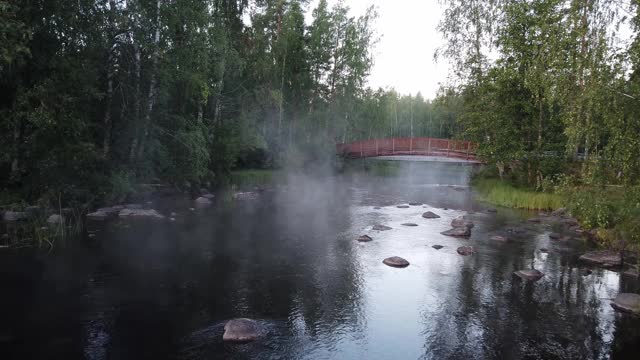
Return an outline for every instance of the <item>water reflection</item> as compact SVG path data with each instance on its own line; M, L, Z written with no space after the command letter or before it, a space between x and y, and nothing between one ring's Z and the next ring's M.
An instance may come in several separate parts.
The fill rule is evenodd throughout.
M85 242L51 255L25 253L1 254L0 262L5 290L0 298L0 354L2 359L46 358L301 359L413 359L502 358L523 359L626 358L638 350L640 320L614 313L608 302L621 290L638 292L637 281L626 280L613 271L597 270L585 277L576 259L585 246L579 239L562 242L548 240L549 227L522 222L526 214L503 209L490 215L474 200L468 188L469 167L420 163L400 166L392 178L357 172L333 177L290 175L283 189L262 194L259 200L224 203L193 214L188 209L191 203L174 201L159 205L164 212L177 211L176 223L113 225L101 230L96 242ZM237 317L258 318L268 335L256 343L241 345L223 344L221 338L225 320ZM471 212L476 226L469 241L442 236L452 219ZM546 273L537 283L524 283L512 275L515 270L534 267ZM412 263L407 269L392 269L381 263L388 256L402 256ZM456 254L456 247L471 244L476 248L476 254L465 258ZM375 240L364 245L353 240L366 233ZM424 211L434 211L442 218L429 220L420 217ZM489 240L493 234L507 235L508 243ZM399 210L395 205L411 202L426 204ZM383 233L371 230L376 223L393 228ZM521 228L520 233L507 232L511 226ZM437 244L445 246L439 251L431 247ZM417 227L401 226L412 221Z

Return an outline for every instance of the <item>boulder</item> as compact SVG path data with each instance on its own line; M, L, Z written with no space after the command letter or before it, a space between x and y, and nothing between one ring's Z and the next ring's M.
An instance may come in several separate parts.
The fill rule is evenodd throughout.
M456 249L457 253L463 256L467 256L471 255L475 253L474 248L471 246L462 246Z
M47 223L52 224L62 224L64 223L64 219L61 215L57 214L53 214L49 216L47 220Z
M426 211L428 212L423 213L422 217L426 219L433 219L440 218L440 216L430 211Z
M385 231L390 230L393 228L384 225L380 225L378 224L373 226L373 230L378 231Z
M125 219L136 218L144 218L158 220L166 218L155 210L151 209L124 209L119 212L118 216Z
M461 227L463 228L454 228L440 233L443 235L454 237L456 237L467 238L471 236L471 231L470 229L466 227Z
M410 206L408 205L398 205L397 208L406 209L406 208L410 208Z
M599 251L593 251L580 256L579 260L591 264L607 268L610 267L616 267L622 265L622 258L620 252L616 251L608 250L601 250Z
M445 246L439 245L434 245L431 247L437 250L439 250L443 248Z
M205 207L210 205L213 203L208 198L202 197L198 197L198 198L194 200L196 206L201 207Z
M454 228L466 228L470 229L474 227L474 223L470 220L466 219L463 217L459 217L452 220L451 225Z
M403 268L409 266L410 264L407 260L400 257L394 256L395 257L390 257L383 260L383 263L387 265L392 267Z
M553 216L558 216L556 217L563 216L567 213L567 209L565 208L560 208L558 209L557 209L550 214Z
M640 316L640 295L633 293L619 293L611 304L611 306L616 310L622 312L635 314Z
M494 241L503 242L505 242L509 240L505 237L500 235L493 235L495 236L491 236L490 239L490 240Z
M418 225L414 223L404 223L401 225L405 226L410 227L417 227Z
M254 320L243 318L230 320L225 324L223 337L223 341L234 342L249 342L257 340L261 335L261 329L258 323Z
M525 270L521 270L514 272L514 274L523 280L530 281L537 281L544 276L544 273L543 273L538 270L532 269L529 269Z
M27 212L6 211L3 215L3 220L9 222L20 221L29 219L29 216Z
M369 242L373 240L370 236L366 235L363 235L355 239L359 242Z

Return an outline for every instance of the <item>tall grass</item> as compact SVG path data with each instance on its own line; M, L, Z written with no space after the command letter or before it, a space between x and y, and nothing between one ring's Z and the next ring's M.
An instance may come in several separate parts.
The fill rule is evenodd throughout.
M563 203L563 199L561 195L549 193L539 192L518 188L499 180L493 179L477 179L473 181L473 185L477 192L480 200L499 206L532 210L550 210L562 207Z
M231 185L234 185L238 187L247 187L252 186L263 185L271 183L276 175L276 171L267 169L265 170L246 170L232 171L227 182Z

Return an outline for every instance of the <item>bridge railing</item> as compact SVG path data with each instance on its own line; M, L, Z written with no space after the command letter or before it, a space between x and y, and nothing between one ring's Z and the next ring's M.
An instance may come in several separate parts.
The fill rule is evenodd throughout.
M384 139L375 139L356 141L351 143L337 144L336 146L338 154L349 158L359 158L394 155L412 155L437 156L470 160L477 160L475 151L477 147L475 143L466 141L431 138L386 138Z

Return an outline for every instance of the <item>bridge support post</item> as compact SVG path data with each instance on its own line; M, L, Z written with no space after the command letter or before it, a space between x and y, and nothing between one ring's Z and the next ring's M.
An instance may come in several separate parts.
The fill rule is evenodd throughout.
M431 138L429 138L428 141L427 155L428 157L431 153Z
M396 137L392 138L392 155L395 155L395 138Z
M410 140L410 147L409 151L411 155L413 152L413 137L411 137Z
M451 141L449 140L447 140L447 158L451 157L450 156L450 147Z

